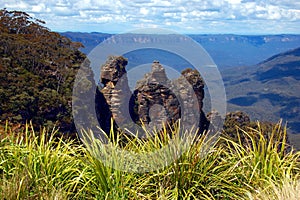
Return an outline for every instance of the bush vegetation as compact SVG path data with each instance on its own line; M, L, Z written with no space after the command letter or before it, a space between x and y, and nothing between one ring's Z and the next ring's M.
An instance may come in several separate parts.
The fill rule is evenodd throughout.
M45 22L31 17L25 12L2 9L0 12L0 78L1 82L0 87L0 124L3 124L7 120L15 124L24 123L31 121L35 127L44 126L50 127L55 125L59 126L61 132L69 132L74 133L74 127L71 114L72 90L75 77L79 67L86 57L85 55L78 50L83 44L74 42L56 32L53 32L44 26Z
M229 137L221 137L222 145L214 144L207 147L208 141L205 139L206 135L196 136L180 157L166 167L145 173L129 172L119 170L115 167L125 160L121 157L125 151L137 152L141 154L157 150L171 139L167 136L161 137L155 136L146 140L132 138L119 150L119 154L112 154L110 160L104 163L95 156L105 152L103 144L96 139L92 140L92 145L86 146L73 140L66 140L56 136L58 131L43 129L39 132L35 132L32 126L27 124L22 132L12 132L8 126L1 129L0 154L0 199L7 199L291 199L299 197L300 153L292 150L285 151L285 140L276 140L275 134L286 134L286 131L279 131L281 124L276 124L270 133L271 139L266 139L260 128L237 131L238 136L241 131L250 143L246 145L240 140L234 140ZM180 128L174 128L172 138L179 139ZM112 139L112 147L118 147L121 136ZM207 154L201 154L205 149ZM192 134L193 130L188 133ZM87 138L84 142L88 142Z
M0 199L191 199L295 199L299 198L300 153L290 148L286 135L286 130L279 122L278 125L253 123L240 112L226 118L223 133L216 143L212 144L208 141L206 134L189 138L189 142L180 156L176 155L183 149L177 149L182 133L192 136L197 134L197 130L186 131L176 126L168 134L166 130L147 139L140 139L134 136L130 137L111 131L112 144L108 146L96 139L92 138L92 131L82 132L86 137L83 142L61 137L67 132L76 133L71 114L72 86L79 67L86 57L78 49L83 46L79 43L75 43L43 26L44 22L30 17L27 13L2 9L0 15L0 118ZM150 170L144 173L137 173L145 164L144 160L132 160L125 157L127 151L142 155L159 150L172 139L176 143L170 150L169 157L176 156L174 160L162 168ZM130 170L125 171L118 169L125 164ZM111 158L104 162L98 156L105 156ZM106 148L119 149L111 154ZM13 125L3 125L7 119ZM84 72L92 77L90 69ZM51 128L56 124L60 130ZM43 125L50 129L38 128ZM82 82L85 87L90 82ZM147 158L155 162L156 158ZM30 125L25 123L32 120Z

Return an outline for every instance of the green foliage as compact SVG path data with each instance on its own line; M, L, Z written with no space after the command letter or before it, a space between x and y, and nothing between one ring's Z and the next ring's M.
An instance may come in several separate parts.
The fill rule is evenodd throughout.
M34 131L32 126L26 125L25 130L17 134L17 137L14 132L9 132L7 127L5 133L7 136L1 140L0 151L1 162L0 169L1 175L0 198L3 199L64 199L68 196L72 196L74 190L80 189L80 185L76 181L81 175L82 171L78 170L81 169L84 171L84 166L80 160L81 146L75 145L73 141L64 142L61 138L55 138L56 131L48 132L44 129L37 133ZM75 184L77 188L73 188Z
M227 159L235 160L238 166L234 172L239 176L238 183L240 185L247 185L251 186L253 185L263 187L265 183L270 180L275 181L279 181L287 177L294 177L294 175L299 176L300 171L299 164L300 152L293 152L292 150L286 153L286 146L288 145L285 140L286 136L286 128L282 132L280 123L273 128L269 138L265 138L265 134L263 133L261 128L254 129L242 130L245 138L246 144L240 138L240 134L238 133L239 140L236 142L230 139L225 139L227 142ZM259 123L257 127L261 127Z
M129 139L127 143L119 146L122 135L113 136L110 144L104 144L93 136L92 132L83 132L85 136L85 147L70 141L65 141L56 136L56 131L48 131L44 129L38 133L28 124L23 131L18 133L11 132L9 127L0 128L1 135L0 146L0 199L7 199L291 199L297 199L300 171L300 152L291 151L287 153L284 151L285 141L278 141L274 135L287 133L280 131L279 123L267 141L258 123L257 129L241 130L250 143L247 147L240 141L234 141L229 138L221 138L228 145L213 145L206 135L200 136L193 136L180 157L165 167L144 173L121 171L120 167L127 163L130 168L144 164L132 165L142 161L126 158L127 151L146 155L147 153L156 151L169 142L171 138L167 133L162 136L156 135L150 138L141 140L136 137ZM176 144L181 141L178 136L181 130L176 126L172 131L172 141ZM170 156L177 154L179 145L175 145L169 150ZM191 130L187 135L192 135L196 132ZM104 155L109 159L98 159ZM157 161L153 158L147 157L151 160ZM116 135L111 131L112 136Z
M269 186L265 188L260 188L255 192L251 194L250 192L249 194L249 199L262 200L298 200L300 196L300 181L298 180L292 179L288 177L276 182L274 181L270 181Z
M288 135L285 133L285 129L281 125L282 121L279 121L277 124L269 122L262 122L258 123L251 121L248 115L240 111L232 112L227 114L225 119L223 128L222 133L223 137L228 138L236 142L241 142L244 146L249 145L253 142L249 140L248 134L253 134L250 136L255 138L255 141L259 141L260 139L261 134L266 141L272 139L274 140L283 142L289 145L285 145L285 151L289 151L290 147L290 143ZM257 132L252 130L260 130Z
M1 81L0 90L0 101L1 105L0 116L0 121L8 120L13 123L24 123L30 120L38 127L44 125L48 125L50 121L60 127L62 131L72 131L71 114L71 104L72 88L76 73L78 68L85 58L83 54L78 51L80 44L72 42L68 39L59 35L58 33L52 32L43 26L44 22L34 19L24 12L14 11L9 11L5 10L0 10L0 77Z

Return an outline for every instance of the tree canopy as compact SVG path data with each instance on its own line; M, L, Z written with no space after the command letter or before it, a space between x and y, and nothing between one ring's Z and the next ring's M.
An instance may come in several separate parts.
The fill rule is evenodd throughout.
M23 123L31 121L35 124L39 126L56 124L64 132L73 131L71 112L72 92L72 88L76 73L81 64L85 60L85 55L78 50L82 45L79 43L73 42L57 33L51 31L44 26L45 22L33 18L24 12L16 11L8 11L5 9L0 10L0 103L0 119L2 123L7 120L13 123Z

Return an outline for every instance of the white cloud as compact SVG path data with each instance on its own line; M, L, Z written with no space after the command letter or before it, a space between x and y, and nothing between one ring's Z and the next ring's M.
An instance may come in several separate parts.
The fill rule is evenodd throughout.
M42 3L42 4L32 6L32 12L43 12L41 11L45 10L45 4Z
M23 1L6 1L2 2L0 1L3 6L4 4L4 7L14 9L20 9L27 10L28 8L28 3L27 3Z
M67 31L69 27L74 31L118 31L122 32L135 27L148 27L158 26L164 28L170 28L178 31L187 32L199 32L208 31L224 33L225 32L232 32L237 33L242 31L257 32L269 31L271 33L277 33L287 31L295 33L300 33L300 2L288 0L185 0L175 0L171 1L165 0L66 0L33 0L29 1L21 0L0 0L0 3L10 10L21 10L29 13L45 21L52 30ZM270 24L276 24L271 27Z
M226 0L228 3L233 4L240 4L241 2L241 0Z
M78 14L76 10L69 9L68 7L60 6L55 6L57 7L53 7L53 9L52 9L54 13L58 16L70 16L74 15L73 16Z
M149 14L149 10L145 8L140 8L140 13L143 15L148 15Z

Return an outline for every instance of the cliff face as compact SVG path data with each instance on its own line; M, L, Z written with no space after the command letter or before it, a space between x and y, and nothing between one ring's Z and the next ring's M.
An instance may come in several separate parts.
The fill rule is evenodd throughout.
M111 56L101 69L101 82L103 86L98 95L105 97L99 102L103 107L108 107L108 109L99 110L98 113L110 111L108 114L101 114L100 122L107 121L101 124L106 127L110 127L110 117L114 118L116 128L121 124L132 124L132 120L136 124L142 123L151 128L161 129L163 124L171 124L175 122L180 118L185 125L191 126L195 125L199 127L201 132L208 127L208 122L202 110L204 94L204 83L199 73L195 70L188 69L183 71L181 76L175 80L169 80L163 67L157 60L153 62L151 72L145 74L143 79L139 80L132 94L129 88L126 72L127 61L124 57Z
M112 56L108 60L105 65L102 66L101 71L101 82L104 86L101 91L110 109L112 114L112 118L122 123L126 120L125 111L126 106L129 101L130 97L130 90L128 85L128 81L125 68L127 64L127 60L122 57L117 57Z
M131 93L128 85L128 81L125 68L127 64L127 60L125 58L118 56L111 56L101 68L101 73L100 82L104 85L97 94L98 98L96 98L99 102L96 103L96 106L98 106L98 116L100 116L99 120L103 130L107 132L110 130L110 126L111 118L113 118L117 124L124 124L129 121L128 117L130 116L128 112L128 103L130 99Z
M157 60L152 65L152 69L150 73L145 74L144 78L137 82L136 88L133 95L134 102L135 102L134 106L135 114L134 112L135 121L140 121L152 127L161 128L162 123L171 123L177 121L180 117L180 104L175 94L171 90L172 86L171 81L167 77L164 69Z
M201 133L208 128L209 123L203 111L202 110L203 106L204 92L204 82L201 77L198 71L190 69L186 69L181 72L182 75L177 79L173 80L173 90L178 94L181 101L181 105L182 109L181 108L182 117L181 119L185 126L191 127L196 125Z

